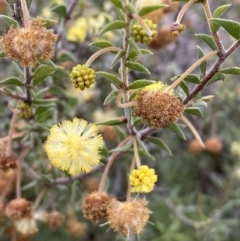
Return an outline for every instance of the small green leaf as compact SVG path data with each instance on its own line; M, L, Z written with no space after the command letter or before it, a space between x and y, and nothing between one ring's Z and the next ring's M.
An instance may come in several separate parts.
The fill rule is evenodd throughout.
M208 62L204 61L200 64L201 78L202 78L206 75L207 63ZM202 49L198 46L197 47L198 55L199 59L203 57L204 55L204 53Z
M51 7L51 11L57 14L58 15L60 19L65 17L67 13L67 11L66 6L54 3Z
M179 125L175 123L171 123L167 125L167 128L171 130L173 132L177 134L178 134L178 136L184 140L186 140L186 138L183 132L179 126Z
M218 18L232 5L230 4L225 4L227 5L223 5L219 7L214 11L213 16L214 18ZM213 23L213 28L216 33L220 27L221 26L215 23Z
M34 187L37 185L37 181L35 180L33 181L32 181L29 183L28 183L25 185L21 187L21 191L25 191Z
M111 92L110 93L105 99L103 105L105 105L112 101L112 100L116 99L117 96L119 92L118 90L114 90Z
M133 4L129 3L126 5L126 9L130 12L128 13L134 14L132 13L137 13L137 11Z
M147 74L151 74L149 70L144 66L142 64L130 61L129 60L126 64L127 67L132 70L139 72L145 73Z
M102 122L98 122L94 124L98 125L102 125L113 126L122 125L127 123L127 120L124 118L119 119L118 117L118 119L114 119Z
M201 117L203 116L202 113L199 108L195 107L189 107L185 109L184 112L188 114L195 115Z
M35 99L34 98L33 103L37 105L43 105L41 106L45 105L49 106L52 105L50 106L55 106L55 104L56 104L58 100L56 99Z
M200 82L200 81L197 75L191 74L187 76L184 80L184 81L189 82L195 84L199 84Z
M116 148L108 151L110 152L108 153L119 152L124 152L129 151L132 146L133 141L132 140L131 138L124 146Z
M214 39L212 36L204 34L195 34L195 35L207 44L212 50L216 50L218 49Z
M126 138L126 134L123 129L118 126L113 127L115 128L117 135L119 140L122 141Z
M96 74L101 76L105 78L111 82L112 83L116 85L118 85L122 84L121 80L116 76L107 72L99 71L100 72L96 72Z
M57 23L57 21L52 19L48 19L40 18L41 24L45 26L46 28L50 28L51 27Z
M38 99L43 98L44 95L49 91L49 87L45 87L47 88L40 89L35 95L35 98ZM34 97L34 94L33 95Z
M206 87L214 83L215 82L222 80L223 82L225 80L225 76L221 73L216 73L208 82L205 86Z
M122 9L116 8L115 9L115 10L120 20L124 21L125 23L126 21L126 17Z
M189 93L188 87L185 82L181 82L179 85L182 90L183 90L186 95L190 94Z
M131 46L133 50L135 50L138 55L141 55L141 53L140 49L136 43L133 39L134 38L128 38L128 42L130 46Z
M33 85L35 86L39 84L43 81L44 81L45 78L52 74L56 71L56 68L45 64L40 64L42 65L38 66L36 70L34 71L33 76Z
M62 53L58 59L59 62L63 62L68 61L75 62L76 64L77 60L74 54L73 54L69 52L64 52L63 55Z
M140 10L138 14L139 16L143 16L147 14L156 10L168 7L170 5L163 4L154 6L153 5L145 7Z
M4 80L0 81L0 86L14 85L15 86L24 86L24 83L19 79L15 77L10 77Z
M131 50L133 51L130 51L127 58L130 60L131 58L131 60L135 60L139 55L136 50ZM139 49L141 53L140 55L150 54L153 55L153 54L150 50L144 49Z
M6 55L4 51L0 51L0 58L5 57L6 57Z
M0 21L1 19L0 23L2 21L6 23L7 25L7 26L11 27L11 26L15 27L19 26L18 25L17 21L16 21L12 18L5 15L0 15Z
M36 121L41 122L45 120L50 116L53 114L53 110L52 109L48 109L48 110L38 115L36 115Z
M148 140L159 147L163 150L167 152L167 154L168 152L171 157L172 155L172 153L168 146L159 138L154 137L150 136L146 138L148 139Z
M118 8L123 9L123 4L121 0L111 0L111 1L114 5L117 9Z
M154 161L156 160L154 156L151 155L144 144L142 140L140 140L137 136L137 142L140 148L141 148L140 151L142 148L143 153L142 154L147 157Z
M39 106L36 108L35 115L40 115L50 109L52 106L51 105L49 106Z
M112 47L113 45L111 42L103 40L99 40L101 41L96 41L89 44L89 46L91 46L100 48L104 49L102 48Z
M138 118L135 118L133 125L136 126L142 122L141 118L137 117Z
M125 55L125 52L121 49L115 56L111 63L110 68L111 69L115 66L120 59Z
M232 67L228 68L224 68L219 70L219 72L225 74L240 75L240 68L238 67Z
M137 89L145 87L152 84L156 83L156 81L149 80L145 79L139 79L141 80L137 80L130 84L129 83L128 89Z
M105 33L109 31L122 29L122 28L126 27L126 23L124 21L118 20L114 20L116 21L111 22L102 28L102 29L99 34L99 35Z
M217 24L224 28L231 36L237 40L239 40L240 38L240 23L232 20L222 19L215 18L211 19L212 22Z

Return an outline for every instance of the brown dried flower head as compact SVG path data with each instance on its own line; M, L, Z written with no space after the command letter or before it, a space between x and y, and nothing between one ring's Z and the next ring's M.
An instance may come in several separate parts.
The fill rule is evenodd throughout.
M207 139L205 143L204 142L206 150L213 154L217 154L221 152L223 147L223 144L221 140L216 137L209 137L211 138Z
M137 117L138 115L144 123L149 123L152 127L157 128L162 128L166 125L173 122L177 121L181 116L184 110L184 106L182 102L173 94L173 92L169 93L165 91L166 87L162 82L157 82L157 83L150 85L146 87L136 96L137 104L134 113Z
M197 139L195 139L191 141L188 147L188 151L192 153L192 154L196 154L196 155L200 154L204 151L204 147L201 145Z
M31 218L32 216L32 207L30 202L25 199L21 198L17 199L14 199L9 202L6 207L5 212L6 216L11 219L14 220L19 220L25 218Z
M134 200L130 202L120 202L115 199L112 199L109 204L108 209L108 218L109 224L113 229L115 231L123 235L128 236L133 233L140 233L146 224L148 220L149 216L149 211L147 207L146 208L147 202L147 201L143 199L140 199Z
M47 224L48 224L50 228L57 228L61 226L63 225L61 224L63 224L65 220L65 216L59 212L55 211L51 212L48 216L47 220Z
M22 66L34 66L39 62L38 59L43 60L48 60L51 58L55 44L58 36L54 34L52 30L48 30L44 27L39 19L34 19L31 23L28 28L15 28L11 27L7 33L3 35L1 40L1 44L7 56L8 56L14 60L19 61Z
M107 193L93 192L87 196L83 202L82 206L82 210L86 218L97 223L98 222L106 218L107 218L107 208L108 204L111 199L108 195Z
M86 235L87 225L87 224L83 222L79 222L79 221L75 219L70 219L72 220L67 221L67 223L66 227L67 231L69 234L70 235L74 237L79 237L84 235L85 233Z
M17 157L15 154L11 154L9 155L4 152L3 152L1 153L0 154L0 170L4 171L5 172L9 171L10 170L14 170L16 169L18 164Z

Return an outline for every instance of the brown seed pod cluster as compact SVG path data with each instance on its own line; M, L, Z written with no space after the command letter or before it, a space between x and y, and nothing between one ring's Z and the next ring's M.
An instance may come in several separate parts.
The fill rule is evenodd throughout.
M11 27L7 33L2 36L1 40L1 44L7 56L14 60L19 61L22 66L32 66L36 65L39 61L37 60L48 60L51 58L55 44L58 36L54 34L52 30L47 30L42 24L40 19L34 19L28 27L24 28L15 28Z
M50 213L49 214L47 218L47 224L48 224L50 228L57 228L63 225L63 224L65 220L65 216L59 212L58 211L54 211Z
M82 206L82 210L84 214L85 217L90 220L97 223L102 220L106 218L107 218L107 210L108 204L111 199L108 195L107 193L93 192L87 196L83 202Z
M9 171L10 170L14 170L16 169L18 164L17 161L17 156L15 154L11 154L9 155L4 152L1 152L0 155L0 170L4 171L5 172Z
M179 119L182 114L184 110L184 105L177 97L173 95L163 91L158 91L144 90L137 95L137 103L136 107L134 111L134 115L139 116L144 123L148 123L155 128L162 128L166 125L170 123L174 122Z
M6 207L5 212L7 217L13 220L19 220L25 218L31 218L32 216L32 207L30 202L25 199L21 198L17 199L14 199L9 202Z
M148 220L149 216L149 211L147 207L146 208L147 202L147 201L143 199L140 199L134 200L130 202L120 202L115 199L112 199L109 204L108 209L108 218L109 224L113 229L115 231L123 235L128 236L133 233L140 233L146 224Z

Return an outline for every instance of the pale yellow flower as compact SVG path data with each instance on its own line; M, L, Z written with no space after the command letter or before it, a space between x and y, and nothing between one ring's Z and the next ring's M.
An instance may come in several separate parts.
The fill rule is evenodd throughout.
M129 178L130 179L131 191L132 192L139 192L146 193L152 191L154 187L154 185L157 180L157 176L154 169L150 168L146 165L142 165L138 170L133 170Z
M62 170L66 171L72 175L75 175L83 172L87 173L91 171L93 167L99 164L100 157L99 150L103 145L103 141L102 137L98 132L97 126L86 121L82 119L74 118L72 122L68 120L62 122L62 124L54 125L50 130L50 134L45 144L45 148L49 158L52 164L56 167Z

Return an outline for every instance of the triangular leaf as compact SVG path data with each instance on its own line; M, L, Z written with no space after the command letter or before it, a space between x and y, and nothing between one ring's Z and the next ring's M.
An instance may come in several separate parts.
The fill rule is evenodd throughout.
M214 11L213 16L214 18L218 18L232 5L230 4L225 4L227 5L223 5L219 7ZM213 23L213 28L216 33L219 29L220 27L221 26L215 23Z
M125 27L126 27L126 23L124 21L118 20L114 20L116 21L111 22L102 28L102 29L99 34L101 34L105 33L109 31L121 29Z
M101 76L105 78L111 82L112 83L116 85L118 85L122 84L121 80L116 76L107 72L99 71L101 72L96 72L96 74Z
M148 74L151 74L149 70L144 66L142 64L130 61L129 60L126 64L126 66L132 70Z
M156 83L156 81L149 80L145 79L140 79L142 80L137 80L130 84L129 83L128 89L137 89L142 88L149 85Z
M240 23L232 20L222 19L215 18L211 19L212 22L217 24L224 28L231 36L237 40L239 40L240 38Z
M203 116L202 113L198 107L189 107L185 109L184 112L188 114L195 115L201 117Z
M218 49L213 37L209 35L203 34L196 34L196 36L205 42L212 50L216 50Z
M220 69L219 72L225 74L240 75L240 68L238 67L232 67L228 68Z
M141 9L138 14L139 16L143 16L147 14L156 10L168 7L170 5L162 4L160 5L155 5L155 6L153 5L147 6Z
M146 138L148 139L148 140L154 144L159 147L163 150L169 153L169 155L173 156L172 155L172 153L168 146L159 138L154 137L150 136Z

